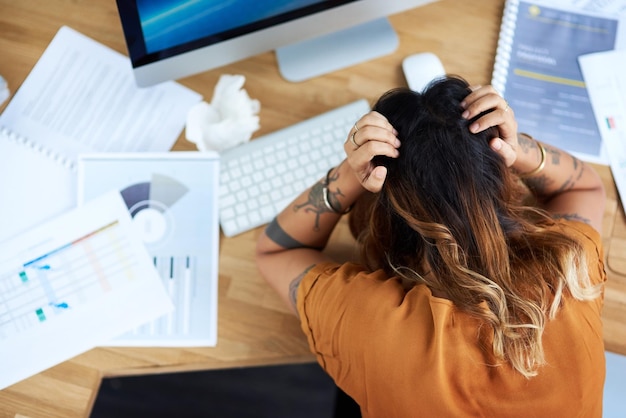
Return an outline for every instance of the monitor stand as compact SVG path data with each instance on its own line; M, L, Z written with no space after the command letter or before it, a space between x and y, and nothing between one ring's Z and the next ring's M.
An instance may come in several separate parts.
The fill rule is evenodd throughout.
M299 82L356 64L386 55L394 51L399 46L399 38L387 18L382 18L333 33L276 49L276 54L280 73L287 80L293 82Z

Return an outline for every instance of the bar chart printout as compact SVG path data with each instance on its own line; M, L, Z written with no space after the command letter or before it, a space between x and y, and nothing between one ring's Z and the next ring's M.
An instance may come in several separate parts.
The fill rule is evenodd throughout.
M173 306L144 246L133 233L128 212L118 192L110 192L82 206L13 239L0 243L0 350L0 389L10 385L108 341L112 338L170 312Z

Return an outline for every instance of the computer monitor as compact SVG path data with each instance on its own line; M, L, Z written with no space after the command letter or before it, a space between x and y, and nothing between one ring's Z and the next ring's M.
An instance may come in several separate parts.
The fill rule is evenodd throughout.
M275 50L281 75L289 81L301 81L390 53L398 46L398 37L385 17L435 0L169 0L116 0L128 50L136 81L139 86L149 86L168 80L174 80L226 65L260 53Z

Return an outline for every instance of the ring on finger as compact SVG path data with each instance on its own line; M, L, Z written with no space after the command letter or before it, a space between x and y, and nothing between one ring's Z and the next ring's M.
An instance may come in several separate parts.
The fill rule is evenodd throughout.
M510 108L508 102L505 101L506 107L505 105L504 112L508 112Z
M356 142L355 138L355 135L357 131L356 129L350 136L350 140L354 145L357 149L358 148L361 146Z
M355 132L359 130L359 129L356 122L355 122L354 126Z

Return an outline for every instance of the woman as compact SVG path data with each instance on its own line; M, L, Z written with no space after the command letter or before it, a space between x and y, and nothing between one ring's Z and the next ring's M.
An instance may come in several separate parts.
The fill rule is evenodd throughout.
M591 167L566 153L518 132L512 109L490 85L472 89L460 78L450 77L433 84L422 94L400 89L386 94L351 130L344 146L348 158L288 206L266 229L258 241L258 267L265 278L298 314L310 345L320 364L360 406L363 416L372 417L601 417L604 374L604 353L601 322L602 288L605 278L600 232L605 196L601 180ZM358 237L363 262L338 264L321 251L338 221L356 202L353 225L361 225Z

